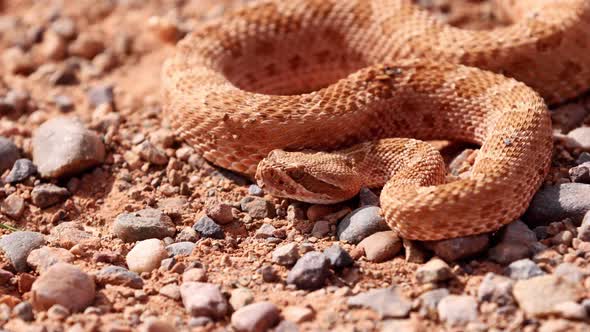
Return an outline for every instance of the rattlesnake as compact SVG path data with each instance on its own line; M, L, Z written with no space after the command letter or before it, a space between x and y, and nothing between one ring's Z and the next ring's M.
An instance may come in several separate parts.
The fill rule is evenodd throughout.
M521 216L548 172L552 150L551 120L545 103L556 103L575 96L590 88L590 0L504 0L500 2L516 22L510 26L484 31L467 31L445 25L407 0L293 0L285 1L263 1L198 28L178 44L175 54L163 66L164 107L178 133L208 160L224 168L256 177L270 194L323 204L352 198L361 186L384 186L380 197L382 211L389 225L407 239L436 240L493 231ZM458 140L482 145L468 177L446 183L444 165L438 152L422 141L395 137ZM333 151L345 148L334 153L284 152L306 150Z

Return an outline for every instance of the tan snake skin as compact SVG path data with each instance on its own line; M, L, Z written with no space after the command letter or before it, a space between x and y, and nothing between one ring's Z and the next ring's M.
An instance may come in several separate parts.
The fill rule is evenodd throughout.
M167 60L163 70L164 104L175 130L208 160L220 166L253 176L260 161L274 149L328 151L352 147L334 154L273 152L259 167L257 178L269 193L312 202L330 202L350 199L361 186L382 186L381 207L388 224L407 239L435 240L493 231L521 216L548 171L552 148L551 123L544 100L520 80L535 89L550 104L578 95L590 86L590 0L516 0L500 2L516 21L511 26L484 31L468 31L447 26L406 0L293 0L261 2L198 29L178 44L175 56ZM445 183L445 170L440 155L425 143L410 139L385 139L393 137L409 137L422 140L439 139L466 141L482 145L469 177Z

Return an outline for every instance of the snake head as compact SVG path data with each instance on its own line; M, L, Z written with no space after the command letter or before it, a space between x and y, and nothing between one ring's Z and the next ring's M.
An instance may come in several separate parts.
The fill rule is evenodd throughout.
M273 196L288 198L310 203L323 204L330 204L344 201L351 198L357 194L361 187L362 183L351 162L343 156L322 152L286 152L282 150L272 150L268 156L259 163L255 177L259 186Z

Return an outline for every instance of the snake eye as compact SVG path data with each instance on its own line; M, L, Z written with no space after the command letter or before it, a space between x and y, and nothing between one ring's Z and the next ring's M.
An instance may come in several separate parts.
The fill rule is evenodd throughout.
M289 176L294 180L296 181L301 179L305 176L305 172L301 169L294 169L289 172Z

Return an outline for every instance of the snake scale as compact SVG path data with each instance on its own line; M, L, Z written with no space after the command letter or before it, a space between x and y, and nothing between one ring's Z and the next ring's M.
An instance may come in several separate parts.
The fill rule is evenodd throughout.
M362 186L383 188L380 198L382 212L388 224L404 238L420 240L438 240L493 231L521 216L548 172L552 151L552 130L547 104L555 104L578 95L590 88L590 0L502 0L496 2L510 15L513 25L482 31L463 30L443 23L408 0L291 0L287 1L260 1L198 28L177 44L175 53L162 67L164 108L176 132L215 165L255 177L269 194L318 203L339 202L353 197ZM482 145L469 175L452 181L445 180L446 169L439 153L422 140L456 140Z

